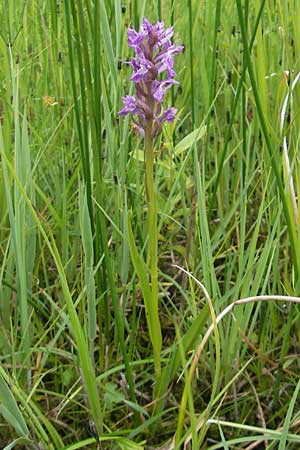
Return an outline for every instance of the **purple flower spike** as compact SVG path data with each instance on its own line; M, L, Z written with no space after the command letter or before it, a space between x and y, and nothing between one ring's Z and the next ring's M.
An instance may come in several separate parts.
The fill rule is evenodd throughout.
M164 22L159 22L152 24L145 18L144 18L139 32L131 28L128 29L128 45L134 49L136 55L130 62L133 72L131 79L135 84L136 90L136 97L132 96L128 96L122 97L124 104L124 108L118 112L121 115L132 114L138 116L137 120L133 122L143 136L147 124L151 123L152 137L157 136L161 131L163 122L171 122L174 120L177 110L171 107L163 111L161 105L164 99L166 91L172 86L179 83L174 80L176 73L174 70L174 56L183 50L183 46L177 46L170 41L174 33L173 26L165 29Z

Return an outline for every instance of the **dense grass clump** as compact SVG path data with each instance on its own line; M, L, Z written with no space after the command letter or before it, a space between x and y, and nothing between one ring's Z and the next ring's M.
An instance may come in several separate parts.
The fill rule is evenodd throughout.
M299 192L299 107L300 3L293 0L209 0L121 1L96 0L3 0L0 4L0 418L0 448L74 450L78 448L125 449L298 449L300 444L299 361L300 243L298 202ZM149 190L145 186L144 143L131 119L117 116L122 107L121 96L133 94L129 61L133 54L127 43L127 27L138 29L144 15L152 22L163 19L167 26L174 25L174 41L186 48L176 59L177 84L167 92L167 103L179 109L174 123L165 122L154 148L154 184L157 230L154 241L149 224ZM158 309L150 306L158 267ZM157 246L157 268L153 263Z

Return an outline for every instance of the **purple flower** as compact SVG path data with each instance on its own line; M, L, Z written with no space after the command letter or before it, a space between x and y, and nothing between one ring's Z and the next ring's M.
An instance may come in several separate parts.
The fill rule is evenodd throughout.
M132 114L139 117L133 122L143 135L147 124L151 123L152 129L152 137L156 136L161 130L161 124L166 121L171 122L174 120L177 110L174 108L169 108L163 111L161 106L168 88L179 83L173 79L176 75L174 68L174 56L182 51L183 47L172 44L171 39L174 33L173 26L165 29L164 22L159 22L152 24L145 18L144 18L139 32L131 28L128 29L128 45L135 50L135 56L130 62L133 72L131 79L135 84L136 90L136 97L130 96L122 97L124 104L124 108L118 113L121 115Z
M135 58L134 57L130 64L134 71L134 73L131 77L131 80L135 82L139 82L143 80L147 81L148 74L150 70L154 65L151 61L147 60L143 54L140 55Z
M166 90L175 84L179 84L178 82L172 79L167 79L160 82L159 81L155 82L157 83L153 82L152 87L152 93L154 98L157 102L162 103Z
M138 113L137 102L135 98L136 97L130 96L129 95L127 96L122 97L123 102L125 106L122 110L119 111L119 115L126 115L130 113L132 114L136 114Z
M177 112L177 109L173 107L171 107L169 108L163 112L163 113L158 119L160 123L162 123L166 121L171 122L173 122Z
M173 27L170 27L164 31L161 36L159 41L160 45L165 45L170 43L170 39L171 39L174 33L174 31Z
M145 37L138 33L133 29L129 28L128 31L128 43L130 47L134 48L134 49L140 45L144 38Z
M172 45L166 44L165 47L164 51L160 52L156 57L155 59L155 63L159 62L159 61L163 60L168 57L172 57L182 51L184 47L182 46L177 46L173 44Z
M158 65L158 73L163 73L161 72L166 71L167 73L167 78L173 78L176 76L176 72L174 70L174 60L172 56L166 56L166 58L162 61L160 65Z

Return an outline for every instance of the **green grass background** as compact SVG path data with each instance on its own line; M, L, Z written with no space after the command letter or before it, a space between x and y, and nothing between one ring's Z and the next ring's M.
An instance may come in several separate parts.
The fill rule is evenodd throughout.
M294 302L252 302L240 305L222 319L210 337L194 369L192 362L209 326L226 307L241 298L262 295L299 296L300 288L299 218L297 200L299 193L299 87L292 85L299 71L300 39L300 2L293 0L200 0L121 1L105 0L1 0L0 9L0 447L46 449L97 448L90 426L100 436L101 448L139 449L143 448L232 449L248 448L299 449L299 308ZM185 45L185 51L176 58L179 85L171 90L166 101L180 110L174 124L167 124L156 144L155 183L158 199L159 247L159 313L163 335L161 380L155 380L153 356L140 286L130 257L129 215L139 256L144 256L147 238L143 151L143 142L134 132L129 118L118 118L122 95L132 92L126 30L129 25L138 28L144 14L153 22L159 19L175 26L174 42ZM284 135L287 140L290 170L283 154ZM289 95L283 127L280 121L284 100Z

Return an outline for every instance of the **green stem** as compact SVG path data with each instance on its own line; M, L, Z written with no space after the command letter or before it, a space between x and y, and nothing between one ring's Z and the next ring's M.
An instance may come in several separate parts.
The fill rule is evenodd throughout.
M154 155L153 144L151 135L152 131L152 122L149 121L145 130L145 159L146 181L146 185L148 209L148 232L149 236L148 247L148 266L150 270L151 285L152 303L153 307L157 312L158 308L158 253L157 246L158 248L157 225L157 214L156 197L154 187ZM154 347L154 360L156 377L159 377L161 373L160 349ZM158 325L160 329L160 324L158 324Z

